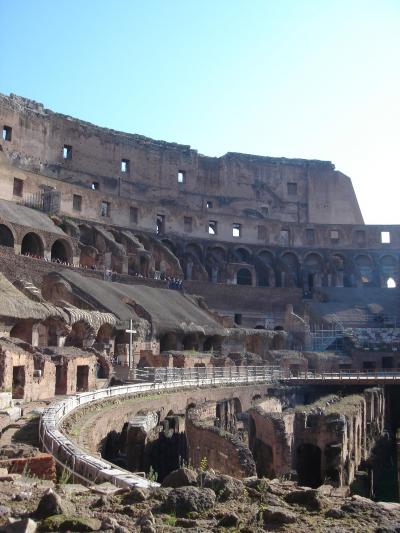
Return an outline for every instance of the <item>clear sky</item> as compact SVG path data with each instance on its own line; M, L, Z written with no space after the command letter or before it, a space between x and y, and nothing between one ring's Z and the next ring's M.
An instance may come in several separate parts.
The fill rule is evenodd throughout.
M42 102L48 108L108 127L190 145L204 154L218 156L230 151L267 155L332 160L338 169L351 176L366 223L400 223L398 208L400 187L400 0L4 0L0 0L1 51L0 56L0 93L12 92Z

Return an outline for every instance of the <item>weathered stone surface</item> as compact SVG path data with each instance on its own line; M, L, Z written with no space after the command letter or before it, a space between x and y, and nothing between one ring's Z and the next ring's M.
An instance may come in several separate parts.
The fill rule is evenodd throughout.
M61 497L57 494L51 489L48 489L42 497L35 513L35 516L39 518L46 518L50 516L63 514L68 513L69 507L66 503L62 501Z
M315 511L321 511L321 510L326 502L324 498L317 490L311 489L305 490L298 490L291 492L285 496L285 501L290 504L295 504L303 506L310 510Z
M237 527L240 522L239 518L236 513L231 512L233 513L228 513L226 514L219 520L218 525L220 527L230 528L234 528Z
M99 520L89 517L59 514L59 515L50 516L42 521L39 529L44 532L51 532L56 531L65 532L69 531L78 532L88 532L100 530L101 524Z
M214 491L208 488L199 488L190 486L188 487L184 487L173 489L169 494L163 505L163 509L167 512L173 512L180 517L185 517L190 512L203 512L213 507L215 503L216 499Z
M180 468L180 469L173 471L165 477L162 483L162 487L169 487L176 488L184 486L195 486L197 483L197 474L194 470L186 468Z
M225 501L231 498L239 497L244 495L245 487L243 483L239 480L230 476L224 475L217 475L213 476L205 476L203 485L213 490L216 494L219 501Z
M296 522L297 518L296 514L292 511L282 507L278 507L270 506L262 511L262 513L265 524L288 524Z
M37 523L33 520L29 518L27 518L20 520L9 520L8 524L1 530L5 533L36 533L37 529Z

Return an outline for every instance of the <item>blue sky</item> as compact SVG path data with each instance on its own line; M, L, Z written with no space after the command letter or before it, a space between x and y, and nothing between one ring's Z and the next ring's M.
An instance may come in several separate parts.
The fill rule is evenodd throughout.
M217 156L232 151L278 156L332 160L337 168L352 177L366 223L400 223L398 211L400 126L400 0L111 0L0 0L1 53L0 60L0 92L18 94L43 102L48 108L108 127L190 145L204 154Z

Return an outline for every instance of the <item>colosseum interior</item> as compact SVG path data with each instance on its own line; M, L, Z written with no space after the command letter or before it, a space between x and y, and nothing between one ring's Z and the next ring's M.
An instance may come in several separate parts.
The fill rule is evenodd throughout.
M184 463L199 467L204 459L209 467L240 479L252 476L292 479L312 489L328 483L340 490L350 486L353 493L379 498L385 489L398 501L396 431L399 427L400 329L399 288L400 226L365 225L350 179L328 161L276 158L230 152L221 157L206 157L190 147L103 128L47 109L42 104L13 94L0 96L0 295L0 426L4 432L30 404L46 405L61 398L85 398L83 393L150 381L161 384L174 380L193 384L161 395L125 397L116 403L99 402L62 419L62 433L88 452L131 472L156 472L159 482ZM267 378L235 385L235 375L257 376L262 370ZM216 386L218 377L231 377L224 385ZM215 385L201 383L211 375Z

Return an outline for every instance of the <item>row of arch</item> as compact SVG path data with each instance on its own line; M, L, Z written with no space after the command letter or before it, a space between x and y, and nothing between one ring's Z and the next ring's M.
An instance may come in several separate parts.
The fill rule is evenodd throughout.
M266 249L253 253L245 247L237 247L228 251L221 246L216 246L208 248L204 256L200 247L195 243L190 243L185 248L185 258L189 255L193 263L197 261L203 261L208 280L221 283L228 282L246 285L271 286L290 286L311 289L318 286L350 287L359 285L382 286L397 286L399 276L399 262L396 256L389 254L376 257L368 253L347 254L342 252L336 252L327 257L317 251L305 251L302 256L296 252L285 250L278 255ZM186 279L197 279L192 275L196 272L192 267L184 269Z
M37 232L28 231L23 236L20 242L21 246L21 254L33 256L40 258L44 257L46 247L43 239ZM58 260L65 263L72 263L73 259L73 250L71 244L65 239L59 238L54 240L50 249L50 254L51 260ZM0 224L0 245L5 247L14 248L16 241L15 232L8 226L4 224Z

